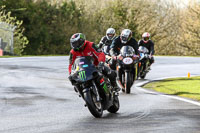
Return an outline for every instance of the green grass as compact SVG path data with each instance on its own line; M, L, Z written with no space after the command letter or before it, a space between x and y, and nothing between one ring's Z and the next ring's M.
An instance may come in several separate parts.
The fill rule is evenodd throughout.
M175 95L183 97L185 97L200 101L200 77L192 77L190 78L173 78L167 79L160 81L152 82L143 86L145 88L150 89L163 93L168 94Z
M29 55L15 56L0 56L0 58L6 58L19 57L42 57L55 56L69 56L67 54L65 55Z
M18 56L0 56L0 58L9 58L16 57L20 57Z
M200 57L200 55L195 55L197 56L193 55L183 55L185 56L177 55L153 55L156 56L161 56L166 57L164 56L171 57Z

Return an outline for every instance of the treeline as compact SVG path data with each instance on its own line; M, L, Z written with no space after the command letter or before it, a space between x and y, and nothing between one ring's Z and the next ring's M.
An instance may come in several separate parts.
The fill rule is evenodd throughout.
M18 0L14 3L13 0L7 0L5 1L0 1L0 5L6 5L5 9L12 12L12 16L16 16L18 20L23 20L23 24L21 25L25 28L24 33L24 35L28 38L29 42L23 50L22 54L34 55L57 54L65 54L70 50L69 39L71 37L72 33L77 32L81 26L81 17L82 13L80 9L76 6L75 2L71 1L72 2L66 2L61 6L48 4L46 1L36 2L31 1L33 0Z
M12 51L15 51L15 53L20 55L23 51L26 46L29 42L26 36L23 35L24 29L22 26L22 24L23 22L16 19L18 18L14 17L13 16L12 18L10 10L9 12L7 12L4 10L5 6L1 6L3 7L0 7L0 30L1 46L0 48L3 48L5 50L4 53L9 49L10 54L14 52ZM13 42L15 42L15 46L14 49L10 47L6 47L6 45L10 42L9 46ZM13 34L10 32L14 30L14 34ZM14 35L15 37L12 40L12 38Z
M133 35L137 40L141 39L142 32L148 32L152 34L152 39L155 43L156 55L200 55L200 45L199 47L200 34L199 30L200 24L199 13L200 5L196 3L182 7L170 2L161 0L108 0L100 0L96 1L92 0L70 0L51 0L51 2L43 0L18 0L14 3L13 0L1 0L0 5L4 5L6 6L4 10L7 12L11 12L11 16L16 16L17 19L24 22L20 25L24 28L23 35L28 38L28 44L24 47L20 47L22 54L34 55L55 54L62 54L60 55L68 54L70 47L69 40L72 34L77 32L81 32L85 34L87 39L96 43L98 43L102 36L104 36L107 28L112 27L116 29L118 36L123 28L128 28L133 31Z

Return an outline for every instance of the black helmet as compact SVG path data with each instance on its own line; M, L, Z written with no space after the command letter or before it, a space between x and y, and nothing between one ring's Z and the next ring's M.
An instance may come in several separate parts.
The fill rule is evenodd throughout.
M83 47L85 40L85 35L81 33L77 33L73 35L72 36L70 39L70 43L73 50L78 51Z

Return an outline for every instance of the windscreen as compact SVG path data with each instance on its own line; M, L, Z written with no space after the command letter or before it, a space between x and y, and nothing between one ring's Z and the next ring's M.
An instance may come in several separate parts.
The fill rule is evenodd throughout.
M140 52L145 53L149 53L149 51L146 47L142 46L140 46L139 49Z
M135 50L130 46L123 46L120 51L120 54L125 57L128 56L133 56L135 54Z

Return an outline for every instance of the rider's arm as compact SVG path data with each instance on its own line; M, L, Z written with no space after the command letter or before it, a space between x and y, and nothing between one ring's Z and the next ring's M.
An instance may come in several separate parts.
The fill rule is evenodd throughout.
M91 49L92 53L97 57L99 63L100 62L105 62L105 55L102 51L101 53L101 49L93 43Z
M76 56L74 56L70 51L69 60L69 68L68 69L70 75L71 73L71 69L74 62L76 58Z
M104 44L104 37L102 37L98 45L99 48L102 48Z
M119 42L120 40L119 39L121 38L118 37L114 39L111 44L110 49L110 55L112 56L116 56L118 44L121 42Z
M114 50L114 48L111 48L110 51L110 55L112 56L116 56Z
M135 54L138 55L139 55L139 49L138 51L139 48L138 43L133 37L132 39L132 43L130 44L132 44L135 51Z
M138 46L140 46L142 42L140 39L138 42Z
M151 41L150 52L151 55L154 55L155 51L154 50L154 43L155 42Z

